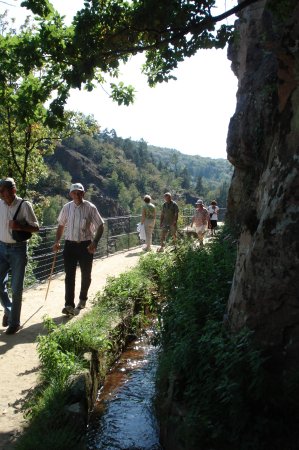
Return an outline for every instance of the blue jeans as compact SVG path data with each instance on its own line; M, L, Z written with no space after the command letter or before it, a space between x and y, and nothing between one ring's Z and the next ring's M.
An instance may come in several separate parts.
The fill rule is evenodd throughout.
M20 319L22 299L23 285L27 260L27 242L22 242L14 244L7 244L0 242L0 300L5 312L8 316L8 322L9 326L16 326L20 325ZM7 288L8 276L9 271L11 271L11 282L12 300L10 299Z

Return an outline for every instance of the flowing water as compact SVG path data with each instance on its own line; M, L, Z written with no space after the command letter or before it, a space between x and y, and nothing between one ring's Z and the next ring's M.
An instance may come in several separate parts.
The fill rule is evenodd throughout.
M157 348L150 344L150 331L147 334L131 343L106 378L105 384L99 394L90 422L88 433L88 450L161 450L162 448L159 443L159 430L154 411L153 400L155 393L155 376L157 364Z

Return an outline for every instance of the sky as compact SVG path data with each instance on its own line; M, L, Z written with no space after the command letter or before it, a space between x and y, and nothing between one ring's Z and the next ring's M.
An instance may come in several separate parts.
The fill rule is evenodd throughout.
M142 55L135 56L129 63L122 67L120 80L135 87L136 95L134 104L129 106L119 106L109 98L107 90L100 86L91 92L73 90L67 104L68 109L82 112L87 115L92 113L102 129L114 129L118 136L135 140L143 139L151 145L176 149L185 154L205 156L213 158L226 158L226 139L229 121L235 110L236 102L237 80L230 67L230 62L227 58L227 49L222 50L199 50L197 54L181 63L174 73L177 79L158 85L154 88L149 87L145 76L141 74ZM51 0L53 6L70 21L74 14L83 4L85 0ZM10 16L15 18L22 23L29 11L20 7L21 0L5 0L7 4L0 3L0 12L8 9ZM231 0L217 0L218 9L216 14L220 14L234 5L237 1Z

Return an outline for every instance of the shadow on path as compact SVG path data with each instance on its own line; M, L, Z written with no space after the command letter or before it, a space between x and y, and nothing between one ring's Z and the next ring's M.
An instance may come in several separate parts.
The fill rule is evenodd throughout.
M26 327L22 326L19 332L13 335L6 335L4 328L0 333L0 355L4 355L8 351L14 347L19 345L31 343L35 343L38 335L43 335L47 333L42 321ZM52 319L56 325L60 324L64 324L70 320L67 316L59 316ZM29 320L28 319L25 323Z
M58 274L52 278L47 301L44 301L47 288L47 282L39 284L32 288L24 291L24 296L22 306L22 329L14 335L5 335L5 328L0 327L0 383L1 387L0 406L0 450L15 450L16 441L26 423L23 414L24 405L30 398L39 381L39 362L36 347L37 336L47 334L47 330L44 326L44 316L50 317L57 325L66 323L70 320L76 320L77 316L73 319L61 314L64 303L64 293L65 289L64 274ZM120 253L107 258L94 261L92 276L92 281L89 292L89 300L86 311L92 306L92 300L104 287L108 277L117 276L135 266L142 252L141 248L133 248L128 252ZM80 283L80 273L76 285L76 298L79 297ZM0 320L4 311L0 306Z

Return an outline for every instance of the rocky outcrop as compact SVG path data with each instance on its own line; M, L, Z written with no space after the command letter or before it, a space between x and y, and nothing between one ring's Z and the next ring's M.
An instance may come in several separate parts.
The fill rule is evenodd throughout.
M234 330L246 326L254 331L257 342L268 351L283 368L299 367L299 279L298 275L299 259L298 229L299 207L299 85L299 1L279 2L261 0L242 12L237 23L239 38L229 47L229 57L232 62L232 67L239 80L236 111L230 122L227 144L228 158L235 168L228 201L228 220L239 229L240 235L237 262L228 308L229 316Z
M99 171L95 163L78 151L69 148L63 145L58 145L53 155L47 159L53 165L57 162L61 164L61 166L71 174L73 183L77 181L83 182L85 189L90 189L91 191L90 200L97 206L103 217L115 217L128 214L126 210L120 206L117 200L111 198L107 190L104 177L99 174Z
M74 179L80 180L84 180L88 184L92 184L97 185L100 189L104 189L104 179L98 172L96 165L87 157L75 150L67 147L63 145L58 145L55 151L55 160L59 162L63 167L67 167L68 172L70 173Z

